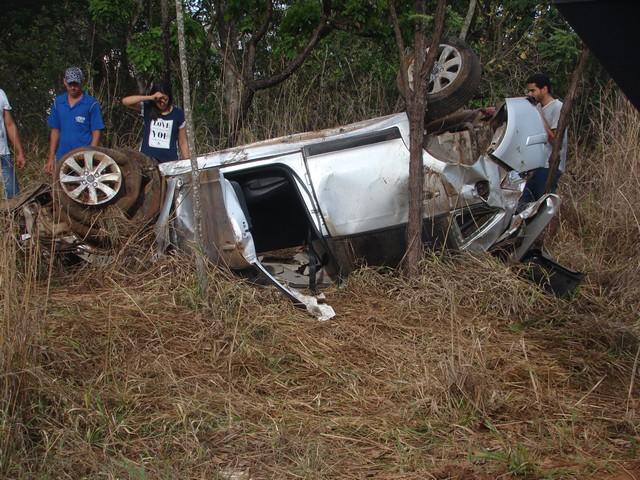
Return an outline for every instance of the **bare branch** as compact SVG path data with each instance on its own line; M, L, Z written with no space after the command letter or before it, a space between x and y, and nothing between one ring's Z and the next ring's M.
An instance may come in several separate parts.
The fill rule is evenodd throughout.
M438 0L438 2L434 17L434 30L428 52L424 63L419 72L419 78L421 82L426 82L428 77L432 70L438 53L440 40L444 29L445 10L446 0Z
M312 33L308 43L302 51L280 73L264 79L250 81L248 86L251 90L256 91L268 88L278 84L285 80L290 76L303 64L305 60L321 39L329 33L333 28L329 18L323 14L318 24ZM331 2L323 2L329 4Z
M395 0L390 0L389 5L389 10L392 23L397 47L398 47L400 59L400 68L401 82L404 87L403 91L408 92L408 87L409 83L408 76L408 68L407 59L405 53L405 47L400 28L395 5Z

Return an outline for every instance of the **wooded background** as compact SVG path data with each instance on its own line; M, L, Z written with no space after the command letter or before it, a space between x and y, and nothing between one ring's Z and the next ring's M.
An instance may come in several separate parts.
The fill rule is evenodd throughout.
M185 19L198 154L229 145L283 134L328 127L405 109L396 85L399 58L389 17L388 0L304 0L273 2L262 0L190 0L185 3ZM134 146L139 140L141 123L119 103L122 96L146 92L152 80L170 76L176 100L181 98L174 2L166 0L53 0L47 2L10 0L0 21L2 52L0 56L0 87L7 93L26 143L46 142L46 115L55 94L62 90L62 73L67 66L80 65L88 80L88 91L100 100L106 125L102 143L107 146ZM537 70L547 72L554 82L554 93L562 97L580 50L579 40L551 3L531 0L479 0L475 7L466 39L482 60L483 76L481 87L471 106L484 106L499 103L503 97L523 95L526 77ZM458 37L469 12L470 0L447 1L445 37ZM398 17L409 46L413 29L413 2L397 1ZM608 79L600 67L592 60L583 87L583 95ZM435 1L428 4L427 13L435 10Z

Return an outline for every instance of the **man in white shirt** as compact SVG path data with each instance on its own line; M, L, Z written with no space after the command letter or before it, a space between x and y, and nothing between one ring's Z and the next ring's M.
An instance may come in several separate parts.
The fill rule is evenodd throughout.
M523 203L535 201L545 193L544 189L549 172L549 158L551 154L553 143L555 139L562 106L562 102L551 95L551 83L549 77L542 73L537 73L527 78L527 95L535 101L543 119L548 138L545 147L548 155L545 168L540 168L533 171L526 184L522 199ZM551 184L550 193L555 192L559 178L565 170L567 151L567 134L565 130L560 150L558 169Z
M12 198L19 193L19 188L9 147L8 141L10 141L15 151L15 163L18 168L23 168L25 164L25 159L16 124L11 114L11 106L4 91L0 88L0 110L2 113L0 116L0 158L4 187L4 194L7 199Z

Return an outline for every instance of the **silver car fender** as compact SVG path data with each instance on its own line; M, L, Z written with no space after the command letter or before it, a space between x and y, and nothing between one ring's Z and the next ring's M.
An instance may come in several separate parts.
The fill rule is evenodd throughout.
M545 145L547 141L547 135L541 115L537 108L530 103L525 97L519 98L508 98L502 109L506 110L497 113L498 118L506 113L506 120L497 129L493 137L489 150L490 154L516 171L524 172L539 168L545 167L548 155Z

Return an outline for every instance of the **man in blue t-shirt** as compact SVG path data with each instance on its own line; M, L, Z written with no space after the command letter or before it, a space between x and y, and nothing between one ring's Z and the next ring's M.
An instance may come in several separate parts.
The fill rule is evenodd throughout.
M48 120L48 125L51 129L49 148L45 171L50 173L55 170L55 161L59 160L67 153L76 148L86 146L98 146L100 138L100 132L104 127L100 106L97 100L82 90L84 79L81 69L77 67L71 67L65 70L64 81L66 92L55 98Z

